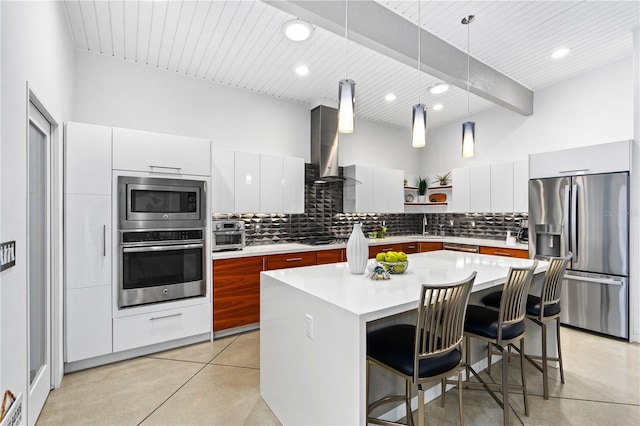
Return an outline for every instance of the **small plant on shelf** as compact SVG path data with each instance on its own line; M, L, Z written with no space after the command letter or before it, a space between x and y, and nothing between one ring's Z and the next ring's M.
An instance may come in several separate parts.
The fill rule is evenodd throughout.
M418 187L419 195L424 195L426 194L427 184L427 180L419 176L418 181Z
M442 186L446 186L449 182L451 172L448 172L448 173L441 175L436 175L434 180L433 183L438 183Z

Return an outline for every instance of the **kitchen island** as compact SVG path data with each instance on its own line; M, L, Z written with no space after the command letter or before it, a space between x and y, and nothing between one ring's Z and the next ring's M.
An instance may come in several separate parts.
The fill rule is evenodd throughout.
M260 388L262 397L283 424L365 424L366 372L366 329L373 324L379 325L381 319L412 311L417 308L421 283L440 284L455 282L464 279L473 271L478 271L472 293L503 284L511 266L530 266L532 261L494 256L446 251L435 251L409 255L409 268L405 274L392 276L388 281L372 281L364 275L351 275L346 263L341 263L261 272L260 319ZM545 272L547 262L540 262L535 274Z

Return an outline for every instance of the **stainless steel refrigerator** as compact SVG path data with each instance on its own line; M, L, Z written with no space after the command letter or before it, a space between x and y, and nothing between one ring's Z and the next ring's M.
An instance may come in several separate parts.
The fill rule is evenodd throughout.
M621 338L628 339L628 306L629 295L628 284L629 262L629 177L627 172L537 179L529 180L529 248L536 258L542 259L574 253L565 275L561 299L561 323Z

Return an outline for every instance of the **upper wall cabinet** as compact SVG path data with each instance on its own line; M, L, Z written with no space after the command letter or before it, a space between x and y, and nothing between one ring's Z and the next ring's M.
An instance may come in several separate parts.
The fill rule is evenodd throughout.
M470 199L469 203L470 211L475 212L487 212L491 211L491 167L487 165L485 166L481 166L471 167L469 170L469 189Z
M528 211L528 163L525 159L521 161L511 162L466 168L452 169L452 177L453 193L451 206L449 211L458 213L475 212L492 212L503 213Z
M113 169L138 171L162 174L196 175L201 176L210 176L211 170L210 160L211 156L210 140L208 140L149 132L127 129L113 128Z
M509 163L492 164L490 167L490 179L491 185L490 198L491 212L514 212L514 167L513 162L507 162Z
M111 195L111 128L79 123L69 122L66 124L65 143L65 193L70 194Z
M298 158L245 152L214 148L212 152L212 212L217 213L304 213L304 159Z
M351 178L344 183L343 207L345 212L354 213L399 213L404 212L404 190L403 186L404 172L400 170L379 168L357 165L344 166L344 177ZM351 179L359 181L358 183Z
M631 146L630 140L555 151L529 155L529 177L533 179L549 177L566 176L581 174L590 174L626 171L630 170Z

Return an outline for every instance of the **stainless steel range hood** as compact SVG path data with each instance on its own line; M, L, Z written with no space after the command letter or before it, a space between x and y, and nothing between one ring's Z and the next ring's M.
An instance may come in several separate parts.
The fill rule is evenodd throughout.
M311 110L311 163L315 166L318 171L318 175L314 177L314 183L323 183L341 181L346 181L344 177L340 176L338 162L338 113L337 109L322 105Z

